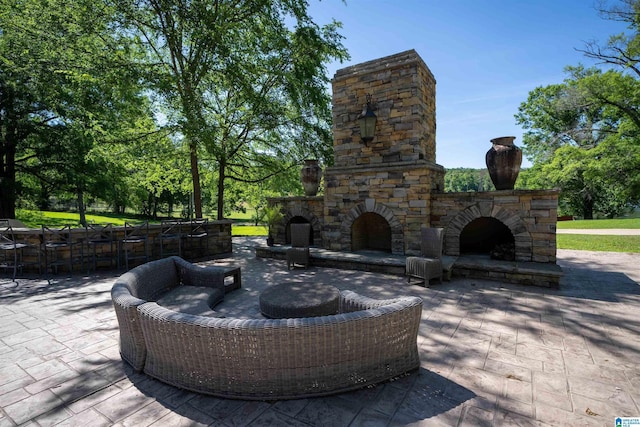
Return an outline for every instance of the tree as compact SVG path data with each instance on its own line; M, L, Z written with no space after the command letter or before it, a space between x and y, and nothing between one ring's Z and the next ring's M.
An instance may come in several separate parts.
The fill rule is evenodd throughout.
M205 152L215 160L218 177L217 209L219 220L224 216L224 187L227 179L245 180L244 168L263 168L266 178L284 166L291 167L300 156L293 147L330 146L328 121L330 117L324 64L334 58L346 58L335 23L321 29L308 17L306 0L264 0L224 1L196 0L189 2L170 0L143 0L133 3L115 2L121 12L123 26L132 29L143 43L148 55L146 64L158 98L169 109L168 120L177 126L189 149L196 217L202 217L200 160Z
M445 192L467 192L488 191L495 189L492 183L489 175L486 169L453 168L446 171L445 178Z
M594 68L568 67L567 71L570 75L564 83L537 88L530 93L527 101L521 104L515 120L527 130L523 136L524 152L537 166L531 171L544 175L539 181L549 186L561 188L561 201L573 214L580 215L587 219L592 219L595 210L610 216L620 213L640 200L640 193L637 188L640 147L635 143L639 128L625 110L635 108L629 96L617 99L611 94L640 89L637 80L612 70L604 72ZM609 88L609 101L603 101L601 93ZM620 189L621 182L629 187L625 190Z
M0 173L0 217L15 217L16 201L20 194L19 181L39 182L42 186L61 192L70 192L76 195L82 216L84 192L96 174L89 158L95 144L103 143L134 122L140 114L148 114L138 82L139 76L131 61L132 49L127 39L119 36L110 25L110 11L100 2L78 1L0 0L0 93L0 136L1 140ZM33 180L24 179L31 175Z
M612 5L602 1L598 9L603 17L628 23L629 32L611 36L603 47L594 41L588 42L582 51L586 57L598 61L605 69L577 67L566 67L569 77L561 84L537 88L529 94L528 100L521 105L515 120L527 130L523 138L526 154L535 163L528 175L527 182L561 187L561 205L572 213L591 219L596 211L611 217L640 202L640 92L640 32L640 0L622 0Z
M640 59L640 1L636 0L620 0L611 6L607 1L601 0L599 4L598 10L601 16L605 19L619 21L628 24L629 34L623 33L612 35L604 46L600 46L596 41L587 42L584 49L578 49L587 57L619 70L632 73L640 78L640 67L637 66Z

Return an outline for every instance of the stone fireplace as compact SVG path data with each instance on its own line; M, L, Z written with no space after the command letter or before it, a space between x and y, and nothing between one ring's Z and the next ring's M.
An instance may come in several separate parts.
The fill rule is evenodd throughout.
M268 204L282 206L285 217L276 231L276 243L285 244L289 242L289 225L295 222L311 223L313 246L332 251L358 253L375 252L400 256L420 254L420 229L422 225L445 228L444 253L450 257L481 256L519 263L527 262L556 265L556 248L557 192L552 190L519 191L511 190L471 193L444 193L444 168L436 163L435 79L425 63L413 50L338 70L332 82L333 96L333 144L335 165L324 170L324 192L323 196L270 198ZM373 108L378 119L374 141L363 143L360 137L357 120L368 94L371 94Z

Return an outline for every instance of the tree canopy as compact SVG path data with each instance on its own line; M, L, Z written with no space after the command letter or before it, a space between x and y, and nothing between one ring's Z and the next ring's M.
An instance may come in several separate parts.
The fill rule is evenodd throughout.
M325 64L334 59L346 59L346 52L340 43L336 22L321 28L312 21L306 10L307 3L303 0L288 1L274 0L221 1L197 0L186 2L171 0L148 0L132 3L114 2L119 7L121 25L136 34L143 50L148 53L145 64L151 75L157 102L166 109L169 122L179 133L189 152L196 216L202 217L200 170L200 158L204 157L215 162L217 173L217 218L222 219L224 212L224 188L228 179L256 182L300 162L304 156L315 156L332 144L329 135L330 109ZM247 175L247 170L259 170Z
M617 5L600 10L604 17L628 22L631 33L612 36L604 47L590 42L583 51L587 57L598 60L603 67L570 66L566 68L567 77L564 82L534 89L516 114L516 120L525 130L523 142L525 154L535 165L528 173L528 182L532 185L561 188L561 207L568 213L582 216L587 219L593 218L595 212L611 217L622 213L640 203L640 70L637 66L640 56L640 34L638 30L640 1L625 0Z
M54 190L60 198L66 192L78 197L81 208L84 192L98 180L90 153L96 144L128 131L137 116L148 113L138 82L137 68L131 66L131 58L134 54L129 48L129 44L113 31L105 14L108 10L101 4L80 0L76 2L30 0L26 1L0 0L0 139L0 177L2 181L0 203L0 216L14 218L17 196L29 192L29 184L33 185L42 206Z
M447 169L445 176L445 192L475 192L496 190L486 169L456 168Z
M313 157L331 164L329 79L325 66L330 60L347 58L336 21L321 28L307 15L307 0L196 0L188 2L169 0L147 0L128 2L109 0L65 2L58 0L0 0L0 217L15 217L16 203L46 208L53 200L71 200L81 211L86 200L102 200L116 212L132 206L141 213L154 214L159 203L188 205L195 201L195 216L202 217L202 200L217 208L219 219L225 214L225 190L233 179L246 185L261 181L268 187L276 176L291 175L304 158ZM236 186L230 197L237 197Z

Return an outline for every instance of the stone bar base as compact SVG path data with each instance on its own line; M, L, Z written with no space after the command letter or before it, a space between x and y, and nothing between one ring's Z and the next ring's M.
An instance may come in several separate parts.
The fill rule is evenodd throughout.
M200 239L191 239L183 238L180 242L182 257L191 261L209 259L219 255L232 253L231 225L233 221L227 220L221 221L210 221L207 225L207 237ZM44 273L44 250L41 246L43 238L41 229L14 228L14 238L19 242L24 242L31 245L23 250L23 273ZM74 247L73 271L78 273L89 271L93 266L93 248L88 246L86 239L87 235L84 228L71 229L71 241L80 243ZM161 224L149 224L149 260L160 259L160 242ZM178 254L178 240L165 240L163 250L163 257ZM122 256L118 251L119 247L118 243L124 237L124 227L113 227L115 257ZM108 255L109 245L97 245L97 259L103 258ZM112 264L108 260L100 260L97 268L115 268L117 257ZM61 249L59 255L59 260L68 260L69 250ZM190 232L190 224L185 222L178 231L183 234ZM67 263L60 263L59 272L68 271ZM138 244L135 248L136 252L142 253L144 244ZM82 244L82 259L80 259L80 244ZM124 266L124 262L120 262L121 266ZM130 267L134 266L130 262Z

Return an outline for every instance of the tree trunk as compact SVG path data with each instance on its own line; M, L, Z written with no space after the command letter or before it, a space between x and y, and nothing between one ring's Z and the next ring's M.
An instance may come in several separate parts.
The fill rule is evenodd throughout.
M150 194L150 199L149 201L151 213L153 218L156 219L158 218L158 208L157 197L151 193Z
M77 194L77 200L79 215L79 219L80 223L83 227L87 227L86 213L85 208L83 195L83 191L80 189L78 189Z
M0 151L0 161L2 162L0 165L0 218L15 218L16 197L15 174L15 144L5 140L3 143L2 151Z
M588 194L584 197L583 212L583 218L585 219L589 219L589 220L593 219L593 213L594 205L593 198L588 195Z
M17 123L12 109L13 97L9 91L0 90L0 109L5 109L6 113L0 117L0 129L5 128L5 133L0 150L0 218L15 219L16 197L16 188L15 157L18 134Z
M219 166L218 188L217 197L217 220L224 220L224 183L225 177L226 161L220 159Z
M42 211L49 210L50 206L49 197L49 192L44 182L40 181L37 203L38 209Z
M0 178L0 218L15 219L15 209L16 205L15 200L16 195L15 192L15 173L7 171L7 165L3 165Z
M193 186L193 195L195 215L196 218L203 218L202 211L201 184L200 183L198 163L197 150L197 144L190 140L189 147L190 145L190 161L192 178Z
M10 179L4 176L0 177L0 218L15 219L15 195L14 186Z

